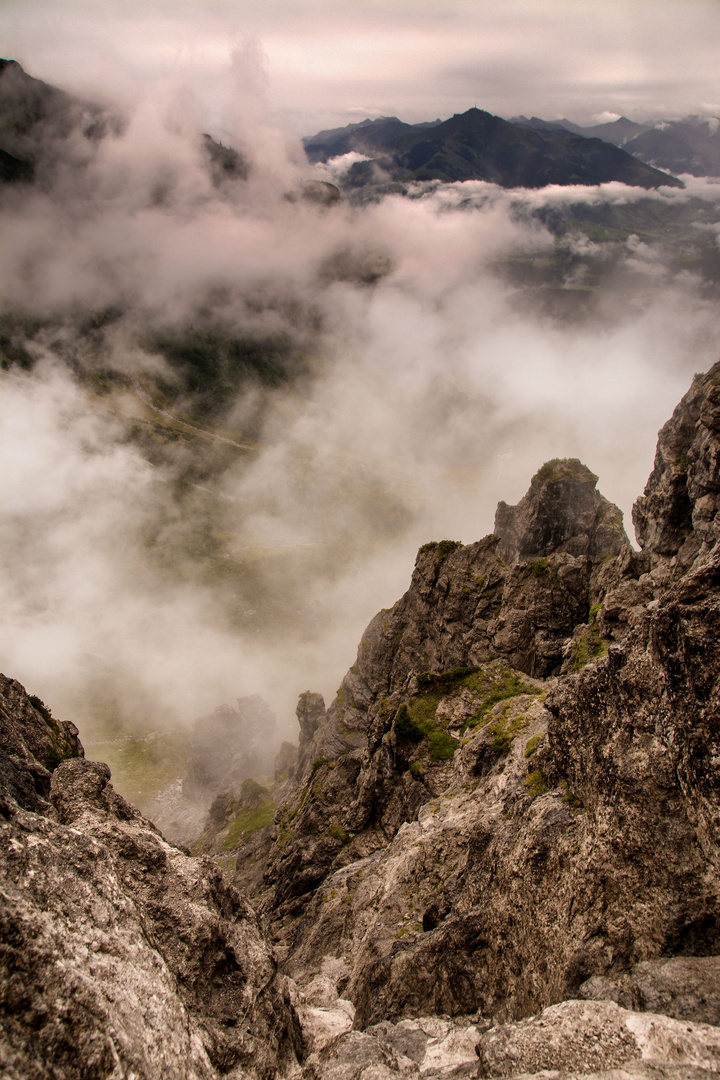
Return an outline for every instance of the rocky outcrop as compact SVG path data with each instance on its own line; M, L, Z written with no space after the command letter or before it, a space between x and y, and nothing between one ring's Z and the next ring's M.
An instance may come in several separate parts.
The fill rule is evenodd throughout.
M718 534L717 512L720 489L719 445L720 421L720 371L717 364L707 375L696 377L691 388L674 411L673 416L660 431L654 467L644 492L633 508L633 519L639 543L651 556L656 567L664 567L676 575L685 571L700 553L714 550Z
M632 1013L611 1002L566 1001L543 1011L540 1016L519 1023L495 1027L480 1037L477 1050L480 1061L479 1076L483 1078L530 1076L552 1069L555 1077L599 1075L616 1078L615 1069L622 1069L621 1075L660 1078L670 1076L687 1078L716 1075L720 1068L720 1029L706 1025L680 1022L661 1015Z
M618 554L629 547L622 525L622 516L617 507L604 498L596 489L598 477L577 459L555 459L546 463L532 479L530 490L514 508L501 501L496 511L494 534L499 537L498 554L512 565L522 560L545 557L560 551L576 556L601 557Z
M407 595L372 621L335 701L321 718L305 724L297 786L277 812L275 835L259 900L275 938L287 949L286 970L303 985L318 974L320 962L344 958L349 967L339 995L353 1004L356 1028L434 1013L460 1017L478 1012L506 1023L578 994L582 986L612 986L633 970L674 957L708 958L720 953L718 714L720 559L714 548L714 491L720 480L714 401L720 365L696 382L662 433L655 472L635 512L643 551L633 551L622 529L619 512L596 492L594 475L574 459L544 465L517 507L499 506L495 534L467 547L447 540L421 548ZM683 482L692 511L681 516L675 460L678 445L688 457ZM639 991L624 990L621 1005L648 1009ZM682 518L674 549L656 539Z
M327 714L318 695L303 694L298 710L301 727L298 786L278 818L280 842L271 857L265 884L271 890L263 903L279 915L294 918L320 882L335 869L383 848L404 822L413 820L423 803L446 788L451 777L453 750L467 729L502 720L489 712L494 703L531 690L532 678L548 678L606 650L605 639L621 638L628 630L625 605L599 632L596 601L614 586L618 596L634 582L646 562L629 546L619 511L596 491L596 477L576 459L550 462L539 471L518 507L499 506L496 533L468 546L446 540L421 547L408 593L391 609L380 612L365 631L356 659ZM414 730L399 719L408 715ZM644 609L644 594L635 605Z
M199 748L195 780L216 794L202 846L215 855L238 854L234 881L252 889L265 925L210 859L184 856L111 789L108 767L84 761L76 733L13 682L2 683L1 827L5 835L2 893L5 1043L0 1061L10 1077L72 1076L297 1077L306 1080L388 1080L392 1077L541 1077L553 1080L703 1080L720 1074L720 554L716 542L716 493L720 488L720 421L715 421L719 364L694 384L661 434L655 469L635 512L642 552L630 548L617 511L595 491L595 476L575 460L548 462L516 508L500 505L494 534L472 545L443 541L421 547L408 593L371 622L335 700L326 711L320 694L301 695L298 759L286 748L269 787L233 772L234 792L215 737ZM230 711L216 715L216 735L235 730Z
M678 1019L720 1026L720 956L684 957L641 962L625 973L614 978L595 976L580 987L580 996L585 999L613 1001L627 1009L659 1013Z
M35 710L19 684L3 679L0 688L3 725L0 736L3 786L0 826L3 850L0 913L2 929L0 1070L13 1080L112 1076L212 1078L222 1075L269 1077L296 1061L300 1033L286 981L277 976L274 961L250 905L209 859L191 859L165 841L152 825L111 789L109 767L70 755L54 761L52 753L81 754L74 729L54 724Z

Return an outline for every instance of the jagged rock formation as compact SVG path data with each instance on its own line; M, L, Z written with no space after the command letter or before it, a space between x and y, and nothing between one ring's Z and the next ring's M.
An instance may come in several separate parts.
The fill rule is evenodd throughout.
M272 953L250 906L208 858L187 858L111 790L108 767L83 761L77 734L14 683L2 682L1 829L6 833L2 888L4 1069L10 1077L73 1076L291 1076L309 1080L388 1080L392 1077L543 1077L547 1080L705 1080L720 1073L720 633L720 559L715 521L720 478L720 363L694 384L661 433L655 469L635 510L641 553L629 546L618 511L595 490L595 476L573 459L545 464L516 508L500 504L494 534L471 546L445 541L421 547L409 591L372 621L333 704L308 691L299 701L300 744L296 761L286 746L271 789L247 778L231 796L220 773L203 848L238 852L235 881L252 891L276 946Z
M300 1033L285 980L276 976L275 964L250 906L211 861L191 859L167 843L152 825L112 790L108 766L83 760L75 732L36 711L18 683L0 679L2 790L0 817L3 852L1 893L2 947L0 1072L14 1080L112 1076L212 1078L221 1075L269 1077L294 1060Z
M285 968L304 984L325 956L349 962L339 996L353 1003L356 1027L430 1013L518 1018L577 994L584 981L616 978L636 965L672 956L711 956L720 952L720 877L718 873L718 559L715 549L720 364L696 381L661 434L655 470L635 510L642 552L631 550L618 511L595 491L595 476L575 460L544 465L518 507L499 506L495 534L467 547L447 541L421 548L408 594L371 622L337 698L321 719L318 698L301 700L302 736L296 790L279 810L260 903L288 954Z

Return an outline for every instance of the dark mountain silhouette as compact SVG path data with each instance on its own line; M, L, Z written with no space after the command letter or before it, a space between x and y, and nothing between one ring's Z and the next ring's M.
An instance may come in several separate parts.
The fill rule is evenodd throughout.
M539 131L554 131L563 129L585 137L602 139L624 149L643 162L674 173L688 173L698 176L720 176L720 117L688 116L681 120L669 121L661 120L654 124L639 124L623 116L612 122L588 127L579 126L566 119L546 121L536 117L528 118L522 116L514 118L514 122Z
M124 125L123 117L99 105L85 101L27 74L18 62L0 58L0 178L7 181L28 180L41 177L46 172L50 174L60 160L74 165L88 159L101 139L107 135L120 133ZM72 142L70 135L80 136Z
M664 122L637 135L626 144L626 149L639 159L676 172L689 173L696 176L720 176L720 119L716 117L689 116L679 121Z
M542 187L549 184L572 185L591 185L616 180L630 185L651 188L665 185L680 186L680 181L638 161L616 146L596 138L589 139L552 125L541 131L523 124L507 121L475 108L428 128L404 124L396 118L349 126L344 133L321 133L305 140L306 151L311 161L325 161L353 150L364 153L382 167L391 179L400 181L429 180L455 181L477 179L489 181L504 187ZM371 180L372 170L365 169L365 179Z

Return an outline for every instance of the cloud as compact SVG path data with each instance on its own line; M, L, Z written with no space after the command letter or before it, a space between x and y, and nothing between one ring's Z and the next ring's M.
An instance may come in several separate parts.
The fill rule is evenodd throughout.
M5 0L3 21L6 49L35 73L81 93L103 91L131 102L159 78L184 72L201 91L204 127L217 123L218 101L223 98L227 57L245 38L262 44L271 81L267 94L272 107L301 135L356 119L358 101L367 107L367 115L396 115L413 122L464 111L473 103L500 115L533 114L551 118L564 115L585 123L601 112L623 113L635 119L697 112L699 102L713 100L716 84L716 51L720 14L715 0L659 0L651 5L644 0L584 0L511 0L501 5L491 0L398 0L382 3L341 0L278 0L260 5L249 0L167 0L119 2L112 0Z
M615 254L618 278L598 287L595 315L567 323L550 318L500 272L508 259L550 259L556 243L535 213L581 201L597 205L719 197L719 186L696 180L687 192L648 192L615 185L508 192L481 182L420 185L406 199L394 194L364 206L320 206L297 196L303 180L321 175L300 162L297 144L271 122L258 54L251 44L233 63L250 65L224 118L251 166L248 179L214 186L195 123L202 110L188 83L163 77L131 111L123 134L105 141L90 164L43 192L6 194L3 208L3 293L6 307L24 318L35 367L3 374L4 482L3 667L84 729L99 725L98 701L111 699L122 723L146 728L193 718L239 696L261 692L278 715L282 736L293 735L295 696L310 688L332 695L371 616L403 593L420 543L446 537L472 542L491 530L497 500L517 501L542 461L555 456L580 456L600 477L601 490L627 513L652 467L656 433L697 371L715 361L719 342L714 305L700 294L695 276L668 271L652 244L633 241ZM256 385L229 402L214 424L241 433L249 417L261 417L250 451L239 452L181 426L159 450L152 412L138 392L148 378L172 374L152 343L158 330L183 332L202 318L256 341L281 339L308 359L308 372L299 383L269 392ZM111 368L132 379L103 397L88 392L88 375ZM115 314L102 331L88 332L88 319L111 309ZM597 252L570 236L569 253L592 258ZM642 287L624 288L623 272L643 277ZM176 408L192 411L190 396Z

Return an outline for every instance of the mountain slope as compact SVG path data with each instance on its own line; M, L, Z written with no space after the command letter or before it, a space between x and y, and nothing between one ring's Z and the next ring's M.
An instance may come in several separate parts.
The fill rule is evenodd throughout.
M292 789L280 807L259 899L278 940L291 948L286 970L303 983L325 957L346 958L346 990L359 1026L430 1013L522 1016L578 993L585 980L626 971L638 963L675 955L720 953L720 835L718 831L718 674L720 670L720 554L716 548L720 447L720 364L696 382L661 433L655 469L635 512L643 552L633 552L623 533L619 512L595 491L595 476L574 460L547 463L517 507L498 506L495 534L467 547L447 541L421 548L409 592L371 623L333 704L324 714L318 695L304 695L298 707L302 741ZM241 850L237 881L245 880Z
M625 145L628 152L642 160L679 173L689 173L696 176L720 176L720 124L717 117L687 117L682 120L659 124L629 140Z
M587 139L553 127L540 131L504 120L474 107L428 129L418 130L393 119L355 127L351 132L329 144L317 144L314 137L304 142L310 160L321 161L355 150L375 158L389 176L400 181L440 179L446 181L477 179L490 181L504 187L541 187L551 184L597 184L613 180L648 188L664 185L682 186L680 181L640 163L622 150L598 139Z

